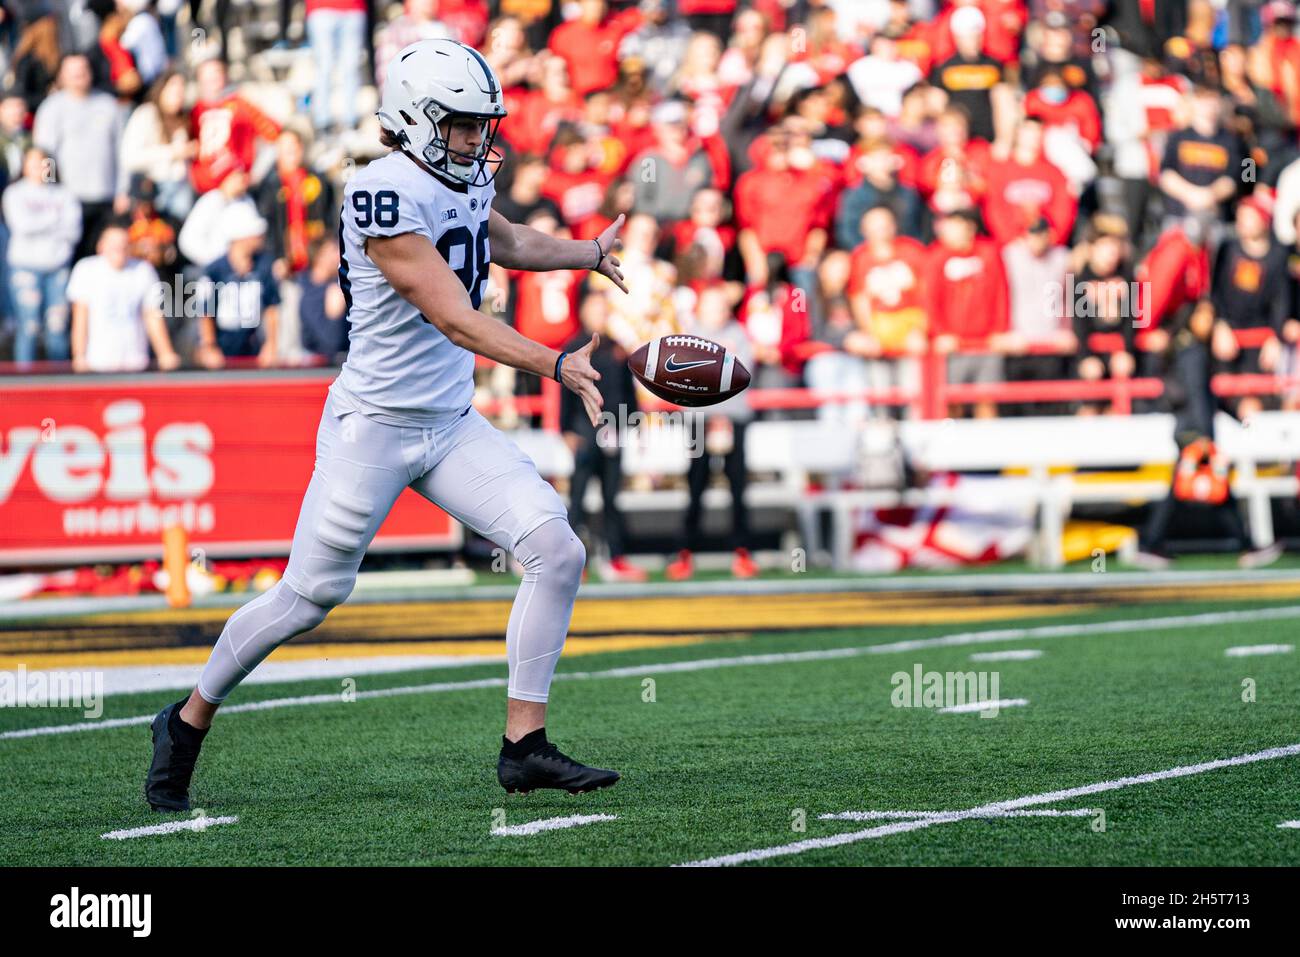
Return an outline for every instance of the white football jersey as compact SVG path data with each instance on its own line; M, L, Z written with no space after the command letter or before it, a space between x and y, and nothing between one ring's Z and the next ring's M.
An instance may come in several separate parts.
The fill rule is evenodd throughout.
M396 151L367 165L350 179L345 188L339 226L340 263L339 280L351 325L349 352L341 372L330 389L345 406L389 425L430 427L437 424L438 414L467 409L473 398L474 355L452 342L412 305L395 292L365 251L366 239L414 232L429 238L462 282L475 309L479 306L487 286L489 261L488 218L496 187L454 184L427 172L406 155Z

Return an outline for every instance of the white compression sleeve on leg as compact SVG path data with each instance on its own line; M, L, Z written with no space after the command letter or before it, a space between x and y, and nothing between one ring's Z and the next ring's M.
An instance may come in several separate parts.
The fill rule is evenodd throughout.
M527 535L516 545L515 556L525 569L522 583L513 605L507 629L508 697L538 703L547 701L552 678L565 641L575 600L586 558L585 549L565 518L558 517L545 522Z
M264 594L240 607L227 622L199 679L198 688L200 694L207 702L215 704L222 702L247 675L278 646L289 639L315 627L323 621L329 610L300 596L282 580Z

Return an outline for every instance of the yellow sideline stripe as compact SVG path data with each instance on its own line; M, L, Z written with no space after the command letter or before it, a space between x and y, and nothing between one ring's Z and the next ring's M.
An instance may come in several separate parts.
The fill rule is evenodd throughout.
M505 653L504 640L471 640L459 641L327 644L296 644L290 642L275 650L267 660L280 662L309 660L366 658L386 656L488 656L503 658ZM0 670L10 670L22 665L31 670L82 667L106 667L140 665L171 665L204 664L208 659L210 647L193 647L80 652L24 656L0 655ZM575 638L566 643L564 657L607 652L697 644L707 642L741 640L750 636L746 633L650 635L626 634L595 638Z
M578 599L577 610L596 605L613 606L620 609L724 605L805 606L813 601L824 607L848 605L856 608L868 603L877 608L908 607L931 604L934 598L909 592L877 593L846 591L751 595L744 594L703 596L660 596L640 598L605 598L597 596ZM473 617L505 609L507 616L513 599L480 599L468 598L433 602L403 601L341 605L333 610L329 621L356 619L367 622L388 618L407 621L420 615ZM69 625L126 626L161 625L171 627L190 624L223 623L235 611L233 607L215 608L163 609L133 612L113 612L63 618L61 622ZM945 604L972 604L987 605L999 597L953 594L945 596Z
M739 630L889 625L955 624L1037 616L1054 616L1091 610L1097 606L1093 602L1067 604L1018 602L999 604L989 598L971 597L967 603L946 602L937 606L933 599L881 602L868 592L850 595L714 596L685 600L668 598L578 602L570 627L570 634L625 634L630 621L642 630L693 633L706 623ZM378 606L341 606L311 634L317 638L342 642L369 642L397 637L423 638L504 635L511 607L508 601ZM53 628L12 631L0 634L0 652L72 650L109 646L138 646L145 637L133 633L126 621L101 630L99 622L83 621ZM168 635L148 636L157 647L175 647L180 641L179 631ZM232 610L224 609L210 620L215 625L224 622Z
M860 594L847 601L824 601L819 595L773 596L762 602L755 597L684 601L672 599L647 599L618 602L580 602L575 608L570 628L576 634L617 632L633 620L642 628L691 631L708 622L736 629L813 628L824 626L953 623L1043 614L1051 615L1091 608L1091 605L983 604L959 607L941 606L916 602L894 607L874 602L869 594ZM446 614L425 623L426 634L463 634L466 628L489 629L504 633L510 610L508 602L495 607L483 607L461 614ZM372 635L411 633L411 619L403 615L401 619L366 621L363 630ZM327 620L318 632L329 635L355 634L358 622Z
M1279 599L1300 597L1300 580L1292 582L1287 581L1227 583L1191 586L1150 586L1134 590L1133 600L1145 602L1175 601L1179 602L1253 599ZM1107 599L1122 600L1130 591L1126 590L1117 594L1113 592L1106 592Z

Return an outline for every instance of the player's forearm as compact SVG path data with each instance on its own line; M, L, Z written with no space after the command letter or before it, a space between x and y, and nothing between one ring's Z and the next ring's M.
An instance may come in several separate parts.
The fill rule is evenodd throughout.
M500 245L493 247L493 260L503 267L531 271L546 271L562 269L593 269L598 259L597 246L594 240L575 240L553 237L525 225L513 224L514 243L508 246Z
M509 326L476 310L466 309L457 313L454 318L441 324L440 328L454 344L491 360L547 378L552 378L559 353L525 337Z

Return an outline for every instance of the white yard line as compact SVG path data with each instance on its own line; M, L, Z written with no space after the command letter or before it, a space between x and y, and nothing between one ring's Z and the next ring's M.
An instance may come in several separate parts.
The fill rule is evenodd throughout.
M1007 708L1026 706L1030 703L1028 699L1017 698L1015 699L1001 699L990 701L976 701L938 709L939 713L954 714L962 714L982 712Z
M504 646L500 655L392 655L352 658L338 657L289 661L265 661L243 679L242 684L274 684L388 673L459 668L505 661ZM184 665L137 665L94 667L86 669L103 674L103 695L114 695L171 690L188 690L194 688L204 664Z
M348 697L354 700L494 687L506 687L506 678L488 678L458 682L447 682L356 692ZM143 715L134 717L23 729L0 733L0 739L20 738L85 731L150 723L156 715ZM221 714L235 714L299 706L342 703L345 698L339 693L282 698L222 707Z
M1294 651L1294 645L1288 644L1262 644L1264 645L1238 646L1227 648L1224 655L1231 657L1239 657L1260 655L1283 654Z
M134 725L147 724L152 721L153 716L136 716L128 718L106 719L93 722L82 722L21 729L0 733L0 740L6 739L42 736L80 731L103 730Z
M888 651L910 651L933 647L943 647L1016 640L1084 635L1116 634L1141 631L1293 619L1300 618L1300 605L1283 607L1148 618L1124 619L1083 624L1068 624L1002 629L896 642L891 644L872 646L872 653L882 653Z
M845 820L856 821L879 820L909 820L941 817L955 812L921 811L850 811L818 815L818 820ZM979 818L1032 817L1092 817L1102 812L1097 809L1023 809L1010 811L990 812Z
M973 653L968 657L972 661L1017 661L1037 659L1045 653L1041 650L1035 649L1012 649L1001 651Z
M876 645L787 653L756 654L631 666L592 672L562 672L555 675L555 681L604 679L711 670L720 668L830 660L927 649L1022 640L1140 632L1300 618L1300 605L1275 608L1099 622L1002 629L962 633ZM506 678L488 678L457 682L444 682L357 692L351 698L359 700L417 694L426 694L506 686ZM155 715L27 728L0 733L0 740L90 731L149 723ZM339 693L284 698L222 707L222 715L289 707L343 702Z
M148 836L162 835L186 831L194 831L201 832L213 826L238 823L238 816L203 817L171 821L160 824L108 832L101 835L102 840L122 840Z
M492 835L502 837L528 836L547 831L576 827L598 822L617 820L617 815L596 814L594 815L576 815L543 819L533 821L518 825L504 826L492 829Z
M856 831L692 861L676 866L727 866L805 853L921 829L938 824L950 823L1033 806L1053 803L1131 786L1199 774L1223 768L1300 755L1300 743L1286 746L1175 768L986 804L963 811L942 812L932 817L901 821Z
M1279 828L1290 829L1300 829L1300 820L1293 820L1280 823L1276 826Z

